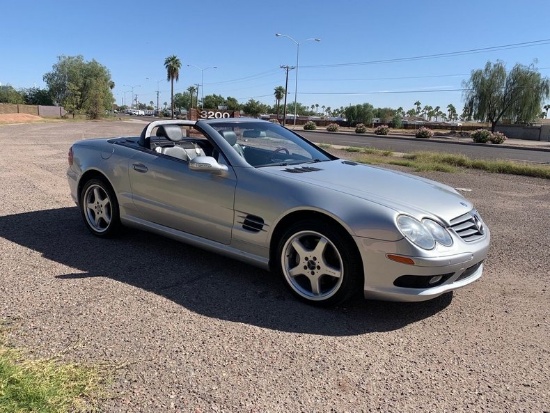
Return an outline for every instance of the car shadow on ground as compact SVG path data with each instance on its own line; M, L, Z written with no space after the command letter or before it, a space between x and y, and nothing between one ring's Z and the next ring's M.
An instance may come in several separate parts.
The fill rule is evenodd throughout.
M40 253L46 258L73 268L75 272L56 276L62 289L64 280L94 277L106 277L164 297L196 313L210 317L282 331L337 336L344 336L395 330L429 317L445 309L452 302L452 292L430 301L419 303L400 303L360 300L346 307L327 309L319 308L302 303L292 296L281 281L271 273L243 263L142 231L126 229L121 236L113 239L102 239L95 237L87 231L76 207L30 212L0 217L0 236L8 240Z

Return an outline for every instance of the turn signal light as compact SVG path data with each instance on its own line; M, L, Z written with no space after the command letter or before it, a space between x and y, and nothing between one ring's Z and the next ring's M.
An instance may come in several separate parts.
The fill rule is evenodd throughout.
M68 162L69 166L72 166L73 164L73 151L72 146L69 150L68 155Z
M415 263L413 259L412 258L398 255L390 254L386 254L387 258L393 261L404 264L409 265L415 265Z

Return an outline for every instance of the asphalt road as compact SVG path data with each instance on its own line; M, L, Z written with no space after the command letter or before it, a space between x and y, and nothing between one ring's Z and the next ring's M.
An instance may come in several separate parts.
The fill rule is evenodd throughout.
M313 142L337 145L359 147L370 147L383 150L390 150L396 152L402 152L406 153L418 151L432 151L462 154L474 159L505 159L521 161L526 161L538 163L550 163L550 151L540 151L518 148L513 148L501 147L497 145L478 145L471 143L471 140L462 139L463 142L454 142L450 139L444 142L432 140L424 140L386 136L382 137L378 136L353 134L303 131L298 132Z
M86 229L70 197L65 175L68 149L72 141L90 137L138 134L143 126L140 122L73 122L0 126L0 294L0 321L7 329L8 343L28 350L31 357L53 357L57 360L98 365L112 371L113 379L99 408L105 412L419 412L550 412L550 254L549 185L547 180L473 172L449 174L433 173L422 175L471 191L466 192L492 230L492 244L483 278L469 286L428 302L407 304L366 301L343 308L323 310L300 303L289 294L280 280L265 271L160 237L132 230L113 240L96 239Z

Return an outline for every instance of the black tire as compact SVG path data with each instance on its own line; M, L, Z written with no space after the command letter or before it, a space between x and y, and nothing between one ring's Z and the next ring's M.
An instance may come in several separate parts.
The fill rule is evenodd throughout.
M85 223L90 232L99 237L107 238L116 235L119 231L121 226L120 221L118 201L110 185L103 180L95 178L86 182L80 194L80 210Z
M363 288L363 268L361 260L356 248L348 234L334 224L323 221L306 220L291 225L284 233L277 248L276 265L286 284L298 298L310 304L327 307L343 304L361 292Z

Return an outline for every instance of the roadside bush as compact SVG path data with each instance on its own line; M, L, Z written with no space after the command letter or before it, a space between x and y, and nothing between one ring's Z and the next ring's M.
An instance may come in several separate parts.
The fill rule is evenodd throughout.
M417 131L415 136L417 137L415 138L423 138L428 139L432 137L433 137L434 133L431 129L424 127L420 127Z
M329 123L331 124L327 125L326 130L330 132L334 132L338 131L339 127L339 125L335 123Z
M486 143L491 139L491 135L492 135L490 131L485 129L478 129L473 132L472 131L471 137L475 143Z
M381 125L377 127L376 127L374 131L375 134L380 135L388 135L390 127L386 125Z
M496 144L502 144L507 138L503 133L499 132L494 132L489 139L491 143Z
M356 125L355 132L358 133L366 133L367 131L367 127L362 123L360 123Z
M309 121L305 123L303 129L306 130L316 130L317 128L316 123L312 121Z

